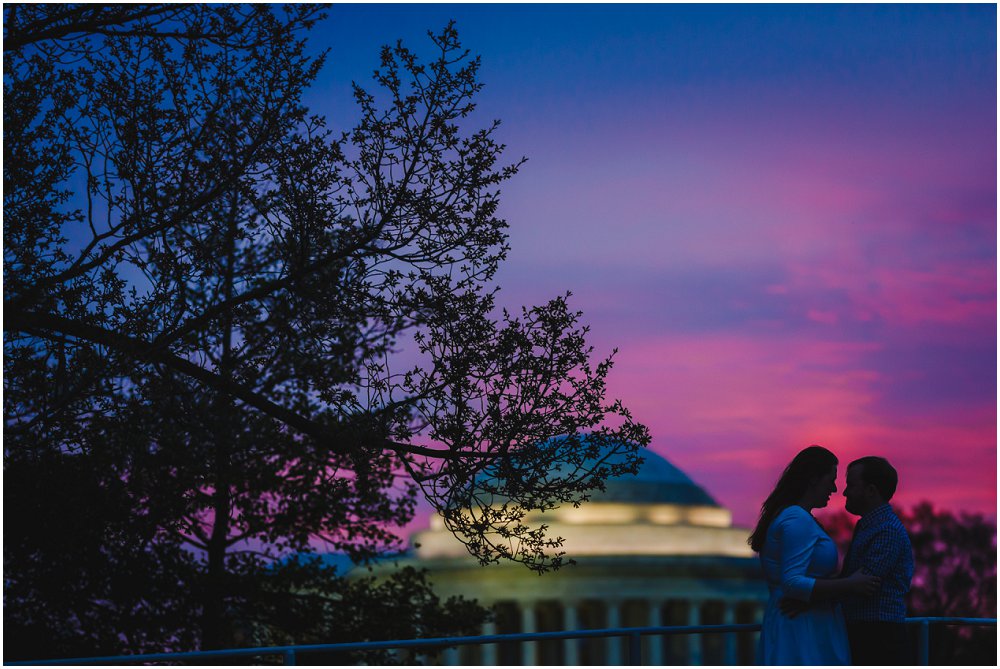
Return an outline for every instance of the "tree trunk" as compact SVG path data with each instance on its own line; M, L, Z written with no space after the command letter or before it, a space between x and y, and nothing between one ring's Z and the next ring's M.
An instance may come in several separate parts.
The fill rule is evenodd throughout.
M226 474L228 455L226 446L217 442L217 462L215 470L216 489L214 495L213 510L214 514L212 534L208 546L208 567L205 593L203 631L203 649L217 649L227 647L230 641L226 617L227 573L225 563L228 544L230 504L228 484ZM222 442L227 438L223 435Z
M232 502L231 495L231 458L238 428L232 395L221 393L216 396L215 424L211 426L215 450L212 477L214 482L213 501L213 527L208 546L208 567L204 609L203 634L203 648L218 649L230 647L235 643L226 604L228 593L226 558L230 542ZM223 285L225 302L231 301L233 293L236 258L235 236L237 231L238 197L234 192L231 196L225 249L226 265ZM221 343L222 347L219 374L227 382L233 382L235 362L233 352L234 329L232 311L228 309L221 318Z

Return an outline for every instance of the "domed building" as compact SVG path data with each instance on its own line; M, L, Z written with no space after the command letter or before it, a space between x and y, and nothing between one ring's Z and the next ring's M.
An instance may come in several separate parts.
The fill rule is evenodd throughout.
M458 594L495 610L495 620L481 631L487 634L644 626L743 623L758 622L768 595L756 557L745 542L750 530L732 526L731 513L667 460L647 449L638 474L608 481L605 490L577 509L570 506L528 516L525 522L549 525L548 535L565 537L564 551L577 562L541 576L516 563L481 566L435 515L429 529L411 537L414 550L407 564L427 569L436 591L442 598ZM462 647L444 654L444 664L578 665L624 664L626 648L622 639L575 639ZM697 634L643 638L643 664L752 664L756 634Z

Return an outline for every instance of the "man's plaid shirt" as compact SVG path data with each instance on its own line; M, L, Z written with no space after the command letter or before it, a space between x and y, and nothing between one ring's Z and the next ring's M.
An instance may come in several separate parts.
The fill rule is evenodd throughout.
M847 622L903 622L906 615L904 596L909 590L914 568L912 546L904 526L887 503L858 519L852 542L845 559L842 574L849 575L860 569L882 578L880 589L871 597L854 597L844 600L842 606Z

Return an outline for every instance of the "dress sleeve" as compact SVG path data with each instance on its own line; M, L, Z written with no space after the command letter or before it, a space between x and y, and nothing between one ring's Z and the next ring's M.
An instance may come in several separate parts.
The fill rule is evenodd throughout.
M814 521L803 513L787 513L779 520L778 533L780 552L781 583L785 596L804 601L809 601L816 579L806 575L814 550L817 538L817 527Z

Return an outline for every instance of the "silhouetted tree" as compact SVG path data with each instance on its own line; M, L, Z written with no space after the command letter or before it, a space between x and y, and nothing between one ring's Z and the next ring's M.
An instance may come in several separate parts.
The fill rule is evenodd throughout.
M103 459L49 452L32 459L18 458L6 463L4 477L5 528L4 533L4 661L93 655L193 647L198 637L191 616L200 606L198 599L199 568L195 554L182 548L176 535L159 526L163 520L146 512L160 513L162 506L145 504L132 493L133 486Z
M521 522L527 511L582 501L609 476L635 471L648 434L619 402L604 401L610 358L593 364L583 327L563 296L514 315L496 312L492 277L507 251L506 223L496 216L500 186L520 164L500 166L495 123L471 130L479 62L462 48L452 25L432 37L436 55L427 63L400 44L383 49L374 93L354 86L362 119L352 131L337 135L300 103L323 61L306 56L300 33L320 17L310 5L4 5L4 341L5 479L29 470L43 488L56 484L48 469L87 474L45 504L34 497L24 517L50 517L84 503L99 489L109 502L93 512L115 522L83 524L92 566L107 552L108 569L100 588L109 588L136 551L152 553L167 591L177 569L195 599L175 605L200 621L196 636L205 648L228 644L252 604L242 593L253 578L277 579L284 554L311 551L317 539L361 562L399 547L391 526L407 522L421 493L482 563L511 558L540 571L561 565L560 539ZM6 567L29 564L37 533L24 532L24 541L5 542L5 592L30 594L5 597L5 622L27 601L41 574ZM161 632L125 648L171 643ZM134 606L166 606L155 589ZM128 607L112 599L117 617L128 616ZM118 519L112 510L127 503L132 512Z
M50 454L33 463L19 461L5 471L5 660L79 657L98 654L189 649L198 646L202 632L192 614L202 606L200 593L208 578L202 561L179 541L178 534L164 529L174 518L150 516L164 512L164 507L142 499L137 487L121 478L99 458ZM228 646L261 646L462 635L476 632L488 613L474 602L458 598L441 602L422 573L411 568L387 570L377 582L371 577L345 577L319 559L306 556L267 562L245 551L228 559L225 634ZM347 664L360 660L381 665L413 657L371 652L325 659ZM299 663L324 659L323 655L303 655Z

